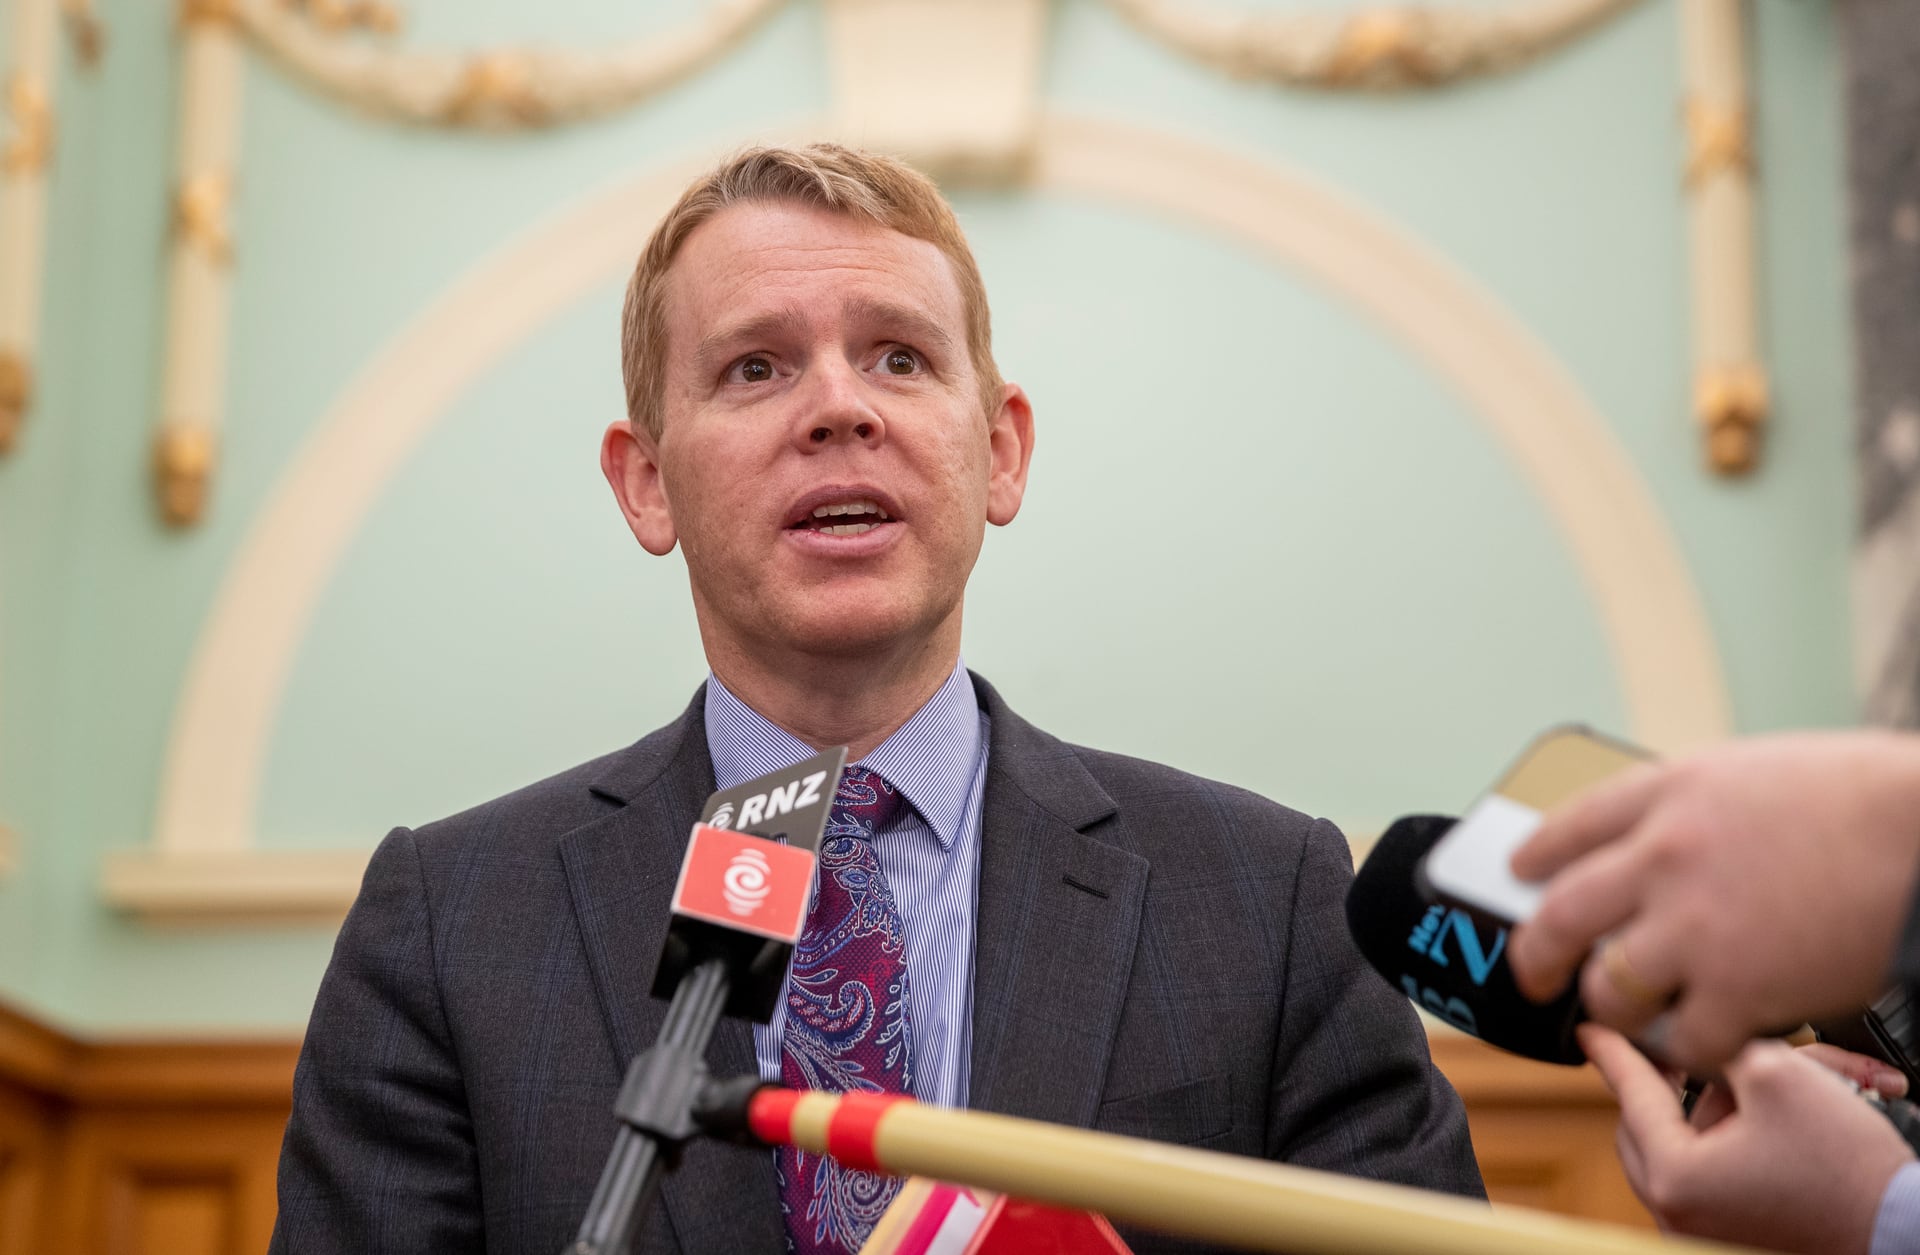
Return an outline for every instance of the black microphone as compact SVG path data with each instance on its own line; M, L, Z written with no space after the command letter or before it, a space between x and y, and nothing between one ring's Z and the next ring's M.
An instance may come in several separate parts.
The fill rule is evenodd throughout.
M652 986L653 995L670 1001L657 1041L631 1062L613 1108L620 1123L587 1212L566 1255L624 1255L665 1170L676 1164L681 1150L703 1127L696 1113L710 1105L717 1087L703 1059L721 1015L729 1014L767 1023L776 1007L792 950L804 924L816 872L817 855L845 759L846 747L834 747L792 766L712 795L692 828L672 902L672 918ZM734 1085L720 1081L718 1091L732 1094Z
M1434 900L1424 892L1417 870L1422 860L1455 821L1450 817L1425 815L1399 818L1382 835L1358 871L1345 901L1350 932L1367 961L1396 989L1420 1007L1465 1032L1509 1052L1550 1063L1574 1066L1587 1062L1573 1031L1586 1017L1575 985L1547 1005L1533 1003L1518 990L1505 959L1508 930L1504 924Z

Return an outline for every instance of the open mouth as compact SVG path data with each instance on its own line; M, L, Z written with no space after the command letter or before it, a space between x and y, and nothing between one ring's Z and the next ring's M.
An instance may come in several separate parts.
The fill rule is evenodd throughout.
M871 500L858 499L816 506L809 514L790 526L790 530L804 530L830 536L859 536L893 520L884 508Z

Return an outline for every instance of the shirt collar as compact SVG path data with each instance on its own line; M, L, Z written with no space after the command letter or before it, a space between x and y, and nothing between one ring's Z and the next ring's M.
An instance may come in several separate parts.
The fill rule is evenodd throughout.
M981 714L963 660L942 686L907 722L859 762L882 776L915 807L944 850L951 850L963 820L982 745ZM762 717L710 674L707 682L705 724L717 789L724 790L810 757L817 751Z

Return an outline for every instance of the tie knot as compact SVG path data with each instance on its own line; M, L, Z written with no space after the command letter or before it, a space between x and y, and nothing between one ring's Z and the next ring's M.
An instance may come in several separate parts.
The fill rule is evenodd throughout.
M878 773L864 767L856 766L845 769L839 784L830 818L845 835L869 836L891 826L909 804L904 797Z

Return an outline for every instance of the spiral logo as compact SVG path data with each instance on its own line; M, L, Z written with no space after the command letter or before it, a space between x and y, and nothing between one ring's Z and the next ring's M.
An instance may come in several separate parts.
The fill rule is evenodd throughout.
M733 808L731 802L725 802L706 823L713 827L723 829L730 829L733 818Z
M723 876L723 896L731 912L745 918L756 912L772 890L769 881L770 866L763 853L752 849L743 849L734 855Z

